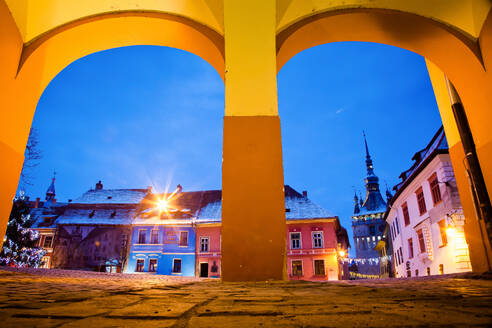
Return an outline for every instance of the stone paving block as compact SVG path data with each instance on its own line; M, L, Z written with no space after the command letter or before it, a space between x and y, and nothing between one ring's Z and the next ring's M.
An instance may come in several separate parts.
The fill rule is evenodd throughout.
M177 318L200 302L185 303L178 300L171 300L169 299L165 302L153 299L143 299L140 303L112 311L108 313L108 316L116 318L119 317L144 316L153 317L158 317Z
M71 321L67 320L52 319L44 318L37 318L34 320L31 318L11 318L7 321L2 322L0 326L4 328L21 328L25 327L48 328L57 327L60 325Z
M189 322L189 327L198 328L219 328L242 327L272 327L279 328L300 327L294 318L288 318L273 316L254 316L254 317L245 315L239 316L221 316L199 317L193 317Z
M92 317L84 319L73 321L63 324L59 327L65 328L80 327L92 327L103 328L118 327L133 328L131 327L140 328L159 328L172 327L176 323L176 319L160 320L148 320L147 318L135 319L120 319L101 317Z
M218 301L209 303L207 306L202 307L197 310L197 316L211 316L226 315L224 316L232 315L236 316L240 315L244 315L259 316L264 315L268 316L273 315L283 315L281 304L250 303L244 304L237 304L233 302L227 301L226 302L218 300Z

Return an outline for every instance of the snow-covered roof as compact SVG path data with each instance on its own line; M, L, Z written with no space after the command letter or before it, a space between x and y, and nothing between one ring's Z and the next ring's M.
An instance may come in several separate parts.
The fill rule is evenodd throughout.
M202 208L199 213L197 220L203 222L205 221L210 222L220 222L221 220L221 202L220 200L218 201L209 203Z
M334 215L320 206L310 200L299 193L291 187L285 184L285 205L286 211L285 215L287 220L292 220L324 218L329 218L334 217ZM217 201L209 203L201 209L198 215L198 222L202 222L206 221L211 222L221 222L221 201Z
M110 208L112 207L102 208L85 207L87 208L73 207L69 206L61 216L57 220L57 224L80 224L115 225L127 225L132 224L132 221L136 213L136 207L126 207Z
M323 218L330 218L336 216L326 210L313 202L307 198L295 198L289 197L285 198L286 216L286 220L291 220Z
M33 223L32 228L48 228L55 229L57 222L57 218L62 215L66 208L68 204L66 203L60 203L56 202L54 203L50 202L49 206L45 206L36 208L30 208L30 216ZM46 205L46 201L44 205Z
M165 215L161 218L155 211L154 203L157 199L168 198L171 194L147 194L147 189L114 189L112 190L90 190L72 203L60 207L58 203L52 208L33 209L31 213L40 219L35 222L41 225L47 216L53 219L49 226L55 228L56 224L113 225L150 224L190 224L194 221L200 223L221 221L221 202L222 194L221 190L213 190L190 192L182 192L168 200L171 210L169 215ZM286 184L285 193L286 220L293 220L325 218L331 218L335 216Z
M148 191L147 189L103 189L101 190L90 190L86 192L78 198L73 201L73 203L78 204L139 204L146 195Z

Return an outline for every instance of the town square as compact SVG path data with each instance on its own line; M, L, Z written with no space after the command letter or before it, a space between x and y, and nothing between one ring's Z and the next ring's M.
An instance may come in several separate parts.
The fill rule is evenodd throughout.
M346 327L490 326L492 289L492 135L490 131L492 99L492 2L488 0L171 0L0 0L0 238L0 327L129 327L147 325L162 327Z

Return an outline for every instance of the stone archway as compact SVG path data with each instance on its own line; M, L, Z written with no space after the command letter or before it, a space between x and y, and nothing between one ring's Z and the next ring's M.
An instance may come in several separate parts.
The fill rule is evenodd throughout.
M425 0L389 3L383 0L349 0L317 1L291 0L185 0L178 2L136 0L115 6L105 1L85 1L47 0L41 6L38 1L0 0L0 105L2 109L0 124L0 182L0 237L4 234L8 216L22 166L24 151L37 100L50 80L69 63L92 52L125 45L154 44L179 48L199 55L213 65L226 82L225 102L223 168L222 235L223 280L260 280L285 278L285 213L280 125L278 114L276 79L277 70L292 56L306 48L321 43L352 40L377 42L391 44L420 53L438 66L435 81L441 70L455 83L465 106L488 190L492 190L492 136L489 132L492 98L492 75L487 69L492 65L492 18L481 13L490 11L490 2L479 0L442 0L438 5ZM460 141L456 140L451 152L466 213L470 214L470 197L466 195L466 181L459 160L463 156ZM442 114L446 130L453 129L453 122ZM435 86L438 99L445 99L445 90ZM449 109L440 107L442 113L449 113ZM15 20L11 10L17 13Z
M476 144L477 150L489 193L492 189L492 177L489 169L492 159L491 138L483 122L492 120L492 116L488 110L492 104L492 74L486 72L487 62L487 50L492 38L492 14L488 16L478 40L474 40L460 31L436 21L417 15L393 10L375 9L346 9L326 12L308 17L294 23L277 34L277 67L278 71L291 58L303 50L321 44L342 41L358 41L373 42L392 45L412 51L421 55L426 59L450 148L450 152L467 221L466 228L472 264L475 271L487 271L485 256L492 256L488 239L485 246L480 232L479 223L485 232L484 223L477 220L463 161L464 155L463 148L452 112L444 79L445 75L453 82L461 96Z
M15 192L23 162L24 150L33 116L40 96L49 83L58 73L75 60L95 52L118 47L134 45L157 45L177 48L196 54L212 65L223 79L224 69L224 38L217 32L190 19L164 13L148 12L125 12L104 14L77 20L55 28L24 44L5 3L0 1L0 40L2 47L0 70L0 87L2 91L2 101L3 118L0 122L0 153L5 160L0 164L3 172L0 179L2 186L0 194L1 235L3 236L10 211L12 198Z

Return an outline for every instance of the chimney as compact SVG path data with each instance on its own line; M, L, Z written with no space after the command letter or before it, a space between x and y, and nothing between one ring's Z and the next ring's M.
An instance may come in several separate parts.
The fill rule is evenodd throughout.
M307 191L302 191L302 193L303 197L307 199L308 198L308 194Z
M96 186L95 190L98 191L96 190L101 190L103 189L103 185L100 179L97 184L96 182Z
M148 186L147 189L147 193L150 193L148 194L152 193L152 186Z
M176 194L178 194L182 192L182 186L179 184L178 183L176 190Z
M37 197L36 200L34 208L38 208L39 206L40 197Z

